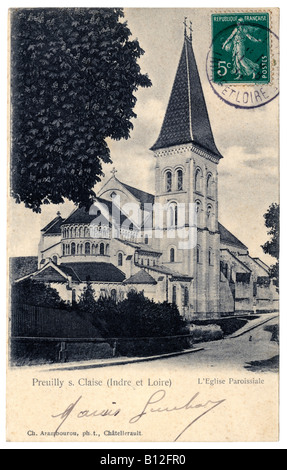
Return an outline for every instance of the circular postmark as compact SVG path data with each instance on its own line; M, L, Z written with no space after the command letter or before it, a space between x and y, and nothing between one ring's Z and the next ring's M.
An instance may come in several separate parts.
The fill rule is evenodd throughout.
M254 15L240 14L226 15L212 15L212 42L206 58L206 71L209 83L213 91L223 102L236 108L251 109L263 106L275 99L279 93L279 37L269 29L269 19L268 14Z

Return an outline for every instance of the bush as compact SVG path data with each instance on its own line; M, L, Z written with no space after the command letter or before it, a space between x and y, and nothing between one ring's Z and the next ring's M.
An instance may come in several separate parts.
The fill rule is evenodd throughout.
M96 301L91 301L91 295L86 293L82 297L77 307L81 316L85 316L94 326L100 330L103 337L108 338L121 338L117 343L117 353L121 355L135 356L141 356L181 350L189 346L189 338L170 338L170 337L189 334L189 331L176 306L167 302L157 303L148 299L141 293L129 293L126 299L117 303L110 298L102 298ZM114 340L110 339L110 345L114 346Z
M189 329L191 334L191 338L194 343L223 339L224 335L222 330L220 326L215 324L201 325L190 324Z
M57 290L41 282L39 282L29 278L19 282L12 285L11 294L11 300L16 304L24 304L36 306L50 307L61 308L69 308L65 301L62 300Z

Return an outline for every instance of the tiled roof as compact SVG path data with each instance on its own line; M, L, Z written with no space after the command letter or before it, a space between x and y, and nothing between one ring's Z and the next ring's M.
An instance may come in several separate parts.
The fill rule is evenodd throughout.
M141 270L139 271L128 279L124 281L124 284L157 284L157 281L149 274L144 270Z
M226 244L235 246L241 249L248 250L248 248L237 238L230 232L220 223L218 221L218 227L220 235L220 241L222 244Z
M211 128L204 96L198 71L193 51L191 40L185 37L183 48L164 119L159 136L155 144L150 149L155 150L172 146L177 145L192 143L200 149L204 150L221 159L222 157L215 144Z

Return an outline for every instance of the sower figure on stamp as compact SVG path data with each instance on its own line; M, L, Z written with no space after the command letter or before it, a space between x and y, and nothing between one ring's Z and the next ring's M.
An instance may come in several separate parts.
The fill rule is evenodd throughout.
M237 26L232 33L223 44L222 49L229 51L233 46L232 55L233 68L231 72L233 74L237 74L236 79L240 79L243 75L248 76L252 75L252 79L254 79L260 68L258 64L249 59L245 55L245 44L246 38L254 42L261 42L261 39L257 39L250 34L249 33L250 27L244 26L244 22L243 18L239 18L237 22Z

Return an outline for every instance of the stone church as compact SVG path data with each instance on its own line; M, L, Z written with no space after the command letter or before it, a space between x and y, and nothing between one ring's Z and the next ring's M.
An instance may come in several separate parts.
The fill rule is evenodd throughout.
M87 211L83 208L77 208L64 220L60 213L41 231L37 268L15 280L19 282L27 277L47 283L58 290L63 299L70 302L76 301L88 281L92 283L96 297L109 296L118 301L123 300L129 291L144 292L145 296L155 300L174 302L185 319L213 317L256 311L270 311L278 309L278 297L266 264L258 258L251 257L246 246L218 221L218 166L223 158L215 143L193 50L192 39L185 34L182 51L162 126L157 140L150 149L154 155L155 193L151 194L128 185L112 170L112 176L99 188L95 189L97 196L92 207Z

